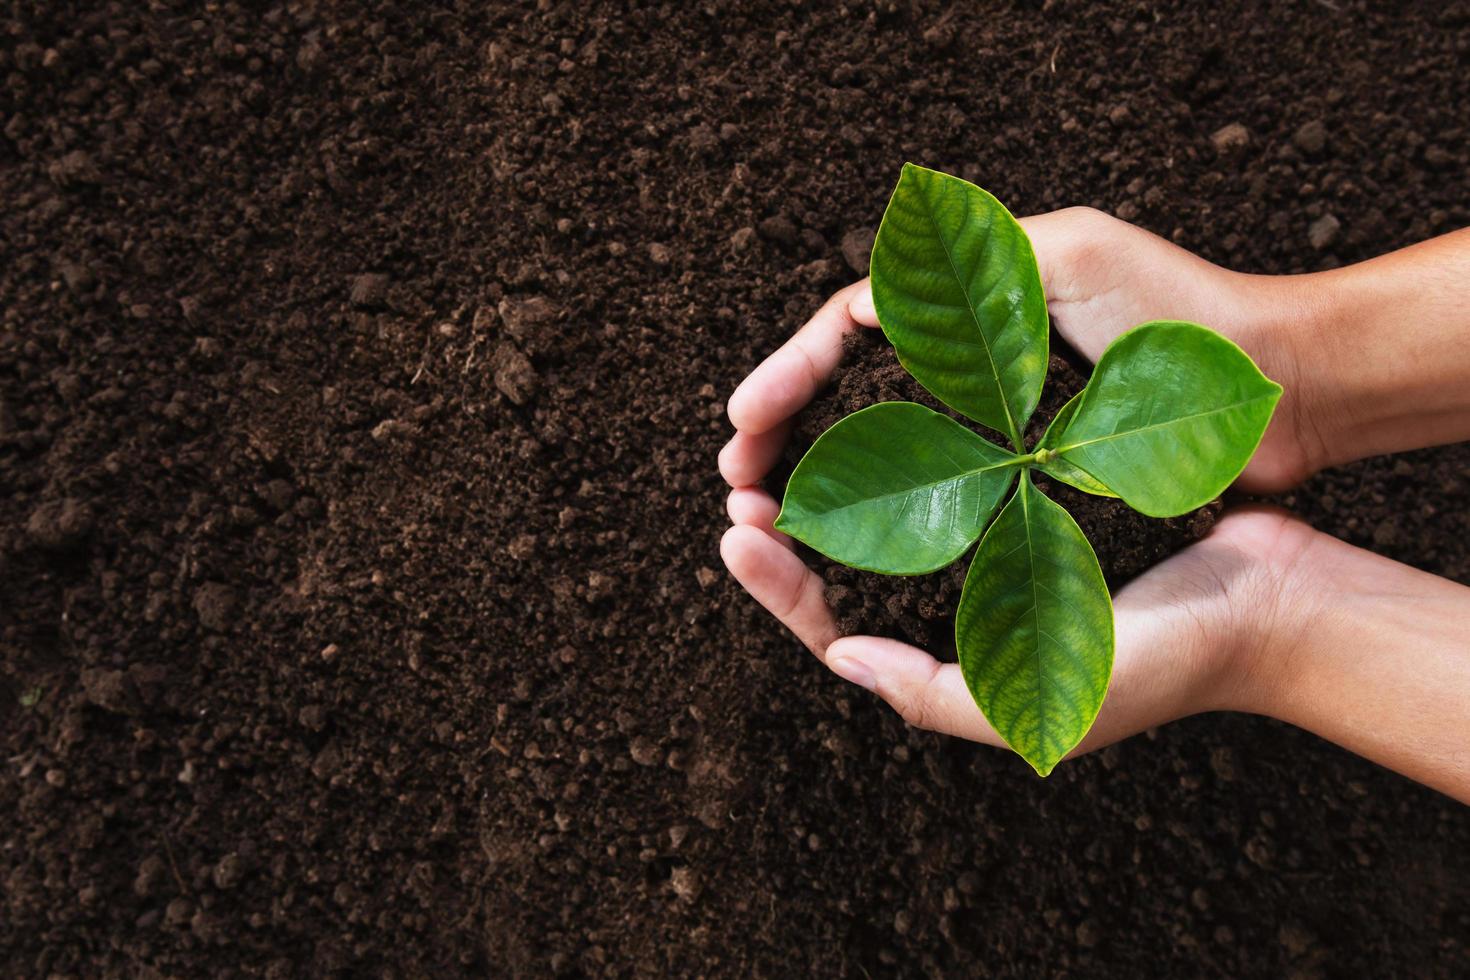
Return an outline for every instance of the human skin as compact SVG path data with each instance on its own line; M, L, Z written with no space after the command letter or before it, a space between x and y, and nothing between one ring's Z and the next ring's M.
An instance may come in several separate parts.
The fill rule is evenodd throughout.
M1343 543L1276 509L1247 506L1228 513L1207 537L1130 582L1114 596L1116 642L1113 678L1097 722L1074 754L1084 753L1168 721L1205 711L1230 710L1269 715L1301 727L1470 804L1470 589ZM1286 391L1264 439L1237 485L1257 493L1285 490L1320 469L1370 455L1470 439L1470 229L1344 269L1301 276L1267 277L1227 271L1128 223L1080 207L1021 220L1035 250L1056 328L1094 362L1114 336L1151 318L1203 322L1239 343ZM719 455L720 471L731 488L722 557L735 578L840 677L878 693L912 725L999 746L1004 744L974 703L956 666L897 640L839 635L819 577L803 564L791 539L771 527L780 505L758 485L781 454L793 417L821 389L841 358L843 334L878 324L866 279L843 290L742 382L727 404L735 435Z

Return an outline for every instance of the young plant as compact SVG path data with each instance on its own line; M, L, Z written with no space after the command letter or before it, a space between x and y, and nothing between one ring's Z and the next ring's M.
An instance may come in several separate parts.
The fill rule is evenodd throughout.
M980 539L962 591L955 623L958 658L968 689L993 728L1044 777L1083 739L1102 705L1112 670L1114 639L1112 602L1094 551L1071 516L1032 485L1032 469L1091 494L1114 497L1150 517L1183 515L1215 498L1240 475L1261 439L1282 392L1237 345L1201 325L1177 321L1149 321L1121 335L1103 352L1086 387L1061 409L1029 453L1022 434L1038 403L1049 361L1048 315L1035 255L1023 228L989 192L952 176L906 163L883 218L871 257L871 285L879 322L902 364L924 388L953 410L1010 438L1010 448L998 447L955 420L909 401L869 406L837 422L813 444L790 478L776 527L840 563L888 575L931 573L955 560Z

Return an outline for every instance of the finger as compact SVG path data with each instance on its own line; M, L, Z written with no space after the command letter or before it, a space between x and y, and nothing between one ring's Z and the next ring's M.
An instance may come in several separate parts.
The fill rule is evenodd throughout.
M912 726L996 746L1003 744L976 705L963 679L958 665L941 663L923 650L894 640L868 636L850 636L835 640L827 649L827 663L830 668L844 678L874 691L887 702Z
M877 324L868 281L864 280L838 292L793 336L752 371L731 396L727 408L730 420L738 430L753 434L765 432L792 416L809 401L828 379L841 358L844 336L860 325L873 326Z
M866 327L878 327L879 323L875 308L870 280L865 279L853 285L854 292L849 303L849 312L853 319L858 325Z
M788 549L794 549L794 542L790 537L775 530L773 525L781 507L770 495L755 487L742 487L732 490L727 499L727 512L732 524L756 527L767 534Z
M751 486L763 479L777 461L785 444L790 428L789 423L782 423L767 431L756 434L738 431L720 452L718 460L719 469L726 482L733 488Z
M836 628L831 612L826 603L821 579L806 566L795 553L785 548L756 527L741 525L728 529L721 541L721 555L729 571L759 603L774 615L819 657L823 657L828 646L836 637Z

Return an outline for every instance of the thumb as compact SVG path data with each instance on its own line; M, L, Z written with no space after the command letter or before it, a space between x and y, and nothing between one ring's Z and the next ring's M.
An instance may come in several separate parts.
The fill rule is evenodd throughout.
M1003 744L972 699L957 664L943 664L923 650L894 640L868 636L848 636L835 641L827 648L826 663L839 676L875 692L887 702L912 726L993 745Z

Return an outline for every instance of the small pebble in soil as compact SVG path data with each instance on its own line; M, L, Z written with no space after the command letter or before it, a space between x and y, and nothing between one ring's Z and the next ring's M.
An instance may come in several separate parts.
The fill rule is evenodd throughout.
M543 295L529 295L529 297L505 297L497 308L501 321L506 327L506 333L518 340L525 339L557 319L557 307ZM475 313L475 333L481 332L481 314ZM483 307L488 320L489 307Z
M799 230L795 224L790 218L783 215L777 215L763 220L758 224L757 228L762 238L785 245L795 245L799 238Z
M849 269L859 275L868 275L871 253L876 235L876 228L865 227L848 231L841 240L840 249Z
M1337 217L1328 213L1312 222L1308 230L1308 236L1310 243L1314 249L1323 250L1329 247L1336 239L1342 225Z
M1245 126L1239 123L1232 123L1224 126L1214 132L1211 137L1211 142L1218 153L1223 156L1231 155L1242 151L1250 142L1250 133Z
M697 898L700 891L700 884L697 874L691 867L678 867L673 870L670 877L670 886L676 896L681 900L687 903L693 903Z
M243 862L239 855L232 853L224 857L217 863L212 872L212 878L216 887L222 890L228 890L234 888L239 882L243 874Z
M360 309L376 309L381 307L386 299L389 281L388 275L378 273L364 273L355 277L352 283L349 298L352 305Z
M26 531L32 542L43 549L57 551L70 550L80 545L92 531L94 524L94 516L90 508L78 498L67 497L44 502L33 511L27 520Z
M79 262L63 261L58 264L58 271L69 290L76 295L83 295L91 292L96 287L96 277L89 267Z
M206 582L195 591L193 606L200 623L207 629L218 632L226 631L230 626L237 604L237 598L233 589L224 583L216 582Z
M130 713L130 705L125 684L124 671L101 668L90 668L82 670L80 678L87 701L103 710L118 714Z
M638 736L629 741L629 754L633 760L641 766L650 767L658 764L661 756L658 746L653 740L645 736Z
M77 150L68 153L50 164L47 169L48 176L59 186L65 189L77 188L82 186L100 184L102 180L100 171L89 155L85 151Z
M1313 120L1304 124L1295 131L1292 138L1294 145L1305 154L1314 155L1321 153L1326 146L1328 135L1326 127L1320 120Z
M518 406L527 404L535 394L539 385L539 379L529 359L511 343L501 343L491 358L494 385L505 397Z

